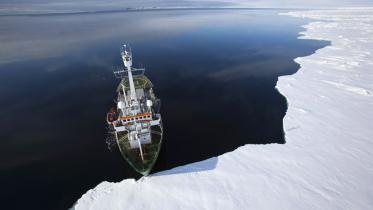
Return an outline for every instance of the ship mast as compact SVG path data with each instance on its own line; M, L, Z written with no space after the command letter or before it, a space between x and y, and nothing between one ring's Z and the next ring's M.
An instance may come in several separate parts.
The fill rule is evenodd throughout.
M128 77L130 89L130 105L132 109L135 113L133 114L137 114L139 106L138 107L138 102L135 88L132 73L132 54L130 48L127 47L127 45L123 45L123 49L121 53L122 59L124 64L126 68L128 73ZM126 94L125 91L124 94Z

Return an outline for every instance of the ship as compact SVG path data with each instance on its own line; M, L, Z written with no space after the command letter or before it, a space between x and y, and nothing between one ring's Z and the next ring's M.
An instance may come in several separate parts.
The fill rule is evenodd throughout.
M120 81L116 91L117 95L115 102L115 106L111 108L107 114L106 119L112 134L114 135L116 143L122 156L134 170L143 175L146 176L150 173L157 159L162 145L163 129L160 111L160 99L157 98L154 92L152 83L145 74L145 68L136 68L132 67L132 52L129 44L123 44L120 51L124 66L114 70L114 74Z

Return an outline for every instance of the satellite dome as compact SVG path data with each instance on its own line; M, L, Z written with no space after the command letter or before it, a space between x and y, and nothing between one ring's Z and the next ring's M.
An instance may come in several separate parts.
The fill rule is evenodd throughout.
M147 100L146 104L147 104L148 107L151 107L153 104L151 100Z
M125 106L124 102L120 101L117 103L118 108L120 109L124 109L125 107Z

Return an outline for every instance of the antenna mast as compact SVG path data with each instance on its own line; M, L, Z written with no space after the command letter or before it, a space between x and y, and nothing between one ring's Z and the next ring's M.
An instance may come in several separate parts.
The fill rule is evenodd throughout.
M122 48L121 54L124 65L126 68L128 73L128 77L130 89L130 102L131 100L130 106L135 108L132 110L136 113L133 114L137 114L138 110L138 102L135 88L133 79L132 70L132 55L130 47L125 44Z

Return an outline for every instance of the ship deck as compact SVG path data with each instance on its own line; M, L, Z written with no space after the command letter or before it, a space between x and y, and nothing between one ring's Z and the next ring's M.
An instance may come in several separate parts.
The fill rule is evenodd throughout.
M143 144L142 146L144 158L144 161L142 161L139 149L132 149L128 140L127 132L122 132L118 133L118 144L120 151L122 155L133 168L140 173L146 176L150 171L155 163L159 153L161 147L162 139L162 129L160 125L156 126L152 126L151 131L151 135L152 143L148 144Z
M149 89L153 87L153 85L149 79L144 75L134 75L133 78L134 83L135 87L135 89ZM125 86L125 90L128 91L130 89L129 84L128 76L122 80L122 84Z

